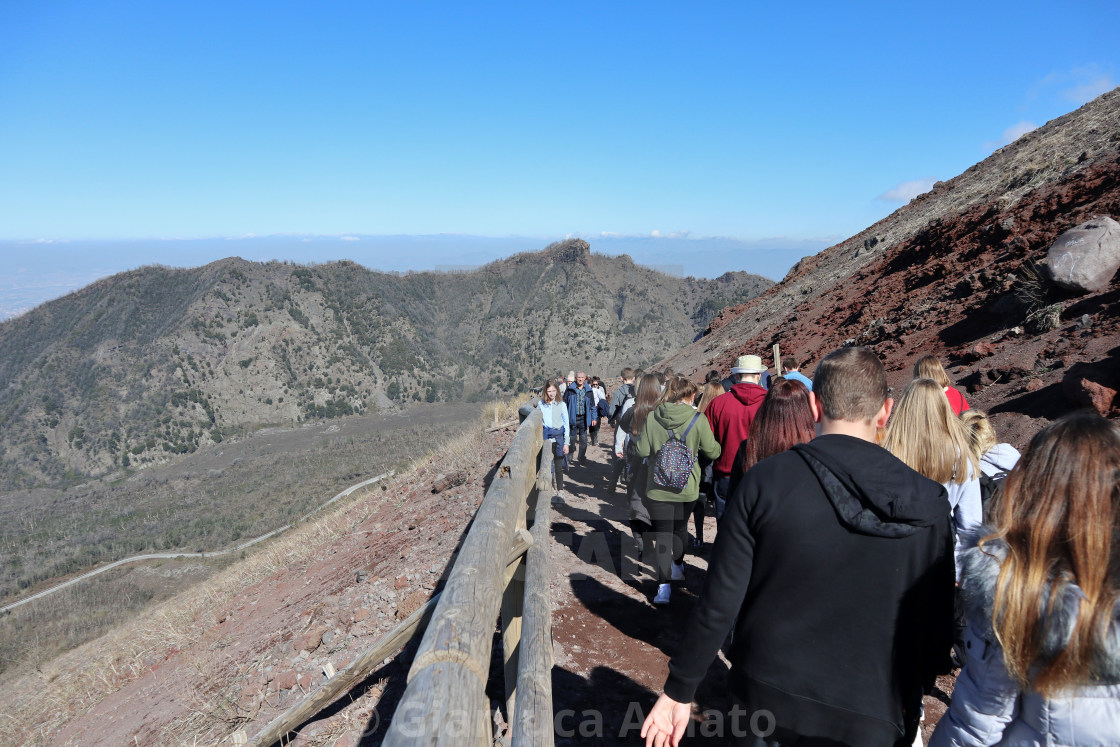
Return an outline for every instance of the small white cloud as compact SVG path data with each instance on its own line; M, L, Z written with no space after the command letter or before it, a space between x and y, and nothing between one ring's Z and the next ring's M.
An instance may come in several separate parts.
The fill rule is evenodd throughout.
M682 231L671 232L668 236L668 238L675 239L686 239L690 236L691 232L690 230L680 230Z
M1057 99L1080 106L1116 87L1117 83L1110 72L1103 70L1098 64L1090 64L1063 71L1055 71L1043 77L1028 91L1027 100L1031 102L1038 98Z
M343 241L359 241L360 239L359 237L355 236L343 236L339 238Z
M1023 120L1013 125L1004 130L999 140L993 141L985 141L985 149L991 151L1005 146L1013 142L1024 135L1036 129L1037 125L1032 122Z
M932 187L936 180L933 178L924 178L920 179L907 181L899 184L893 188L879 195L877 199L882 201L907 203L915 197L929 191Z
M616 238L622 236L622 234L618 232L608 231L601 231L600 236L604 238Z
M312 241L312 239L308 238L304 237L306 238L302 238L301 241L303 243L308 243Z
M1066 100L1078 105L1084 104L1116 87L1116 83L1108 74L1097 73L1085 77L1082 81L1071 87L1062 91L1062 95Z
M660 238L664 237L660 230L654 230L650 232L650 236L654 238Z

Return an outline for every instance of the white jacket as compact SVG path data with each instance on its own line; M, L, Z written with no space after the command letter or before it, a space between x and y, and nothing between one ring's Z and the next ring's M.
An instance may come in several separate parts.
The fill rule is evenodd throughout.
M626 444L629 438L629 434L619 425L615 429L614 450L615 454L625 454L625 450ZM621 410L618 414L617 421L620 421L625 412L632 408L634 401L633 397L629 397L624 403Z
M993 476L999 472L1009 472L1014 468L1021 456L1019 452L1010 444L1000 443L987 450L981 458L980 467L982 472L989 477Z

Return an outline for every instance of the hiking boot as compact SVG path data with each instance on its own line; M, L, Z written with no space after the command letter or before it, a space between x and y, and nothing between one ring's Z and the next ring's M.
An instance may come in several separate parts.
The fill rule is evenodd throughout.
M670 601L671 588L669 583L664 583L659 585L658 591L652 601L653 604L659 606L668 605Z
M671 565L671 581L682 581L685 579L684 570L684 562L679 563L673 562Z

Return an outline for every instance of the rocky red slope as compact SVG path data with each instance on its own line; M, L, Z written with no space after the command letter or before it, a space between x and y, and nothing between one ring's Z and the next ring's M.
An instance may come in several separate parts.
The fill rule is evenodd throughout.
M1054 121L923 196L862 233L796 265L782 282L757 299L722 312L699 340L665 361L676 370L700 375L713 367L724 373L741 352L766 353L774 344L807 360L808 371L826 353L845 344L869 345L884 359L896 392L909 380L914 360L926 353L938 354L975 405L993 411L1001 436L1019 445L1049 420L1077 405L1089 405L1091 392L1100 411L1111 412L1111 393L1120 387L1120 355L1117 314L1120 286L1116 281L1102 292L1076 297L1031 279L1029 267L1044 259L1051 244L1064 231L1096 215L1120 216L1120 92L1119 88L1072 114ZM1055 328L1045 329L1027 319L1033 304L1020 298L1035 294L1033 306L1059 305Z

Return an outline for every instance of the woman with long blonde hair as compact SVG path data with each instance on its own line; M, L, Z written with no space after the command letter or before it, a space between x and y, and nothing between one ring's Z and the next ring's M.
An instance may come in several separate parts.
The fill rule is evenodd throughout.
M884 437L883 446L914 470L945 487L948 493L949 508L959 537L960 533L979 526L982 520L982 509L979 479L980 470L965 428L954 415L940 385L931 379L917 378L908 384L894 409Z
M958 745L1067 745L1120 745L1120 425L1084 411L1064 417L1037 433L994 501L995 530L963 553L962 593L968 615L968 659L956 685L949 710L930 741L931 747Z
M960 391L952 387L948 375L939 359L933 355L925 355L914 364L914 379L923 378L931 379L938 384L956 416L970 409L969 405Z

